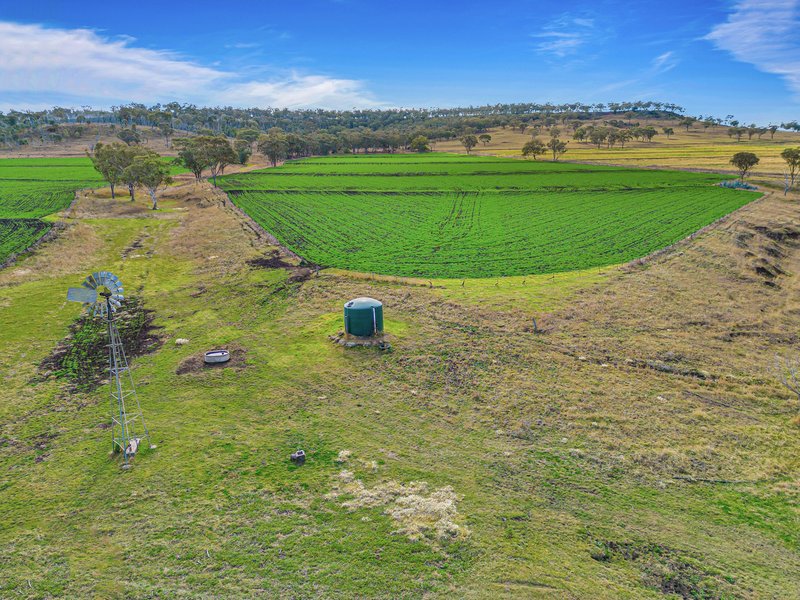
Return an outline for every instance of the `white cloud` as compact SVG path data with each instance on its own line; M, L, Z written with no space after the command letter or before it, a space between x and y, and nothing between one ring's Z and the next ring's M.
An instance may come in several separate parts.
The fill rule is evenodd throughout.
M544 34L538 34L538 37L548 37L553 39L546 40L539 43L536 48L540 52L552 54L560 58L564 57L575 52L581 46L585 43L583 37L577 34L559 34L555 32Z
M238 43L226 44L225 46L226 48L237 49L249 49L261 47L261 44L257 42L236 42Z
M536 50L541 53L550 54L560 58L576 53L580 47L587 43L593 34L595 23L593 18L572 17L568 14L564 14L543 27L542 31L531 36L543 40L536 45Z
M735 59L751 64L761 71L783 77L794 92L800 93L800 4L800 0L742 0L736 4L727 21L714 27L704 39L712 41L717 48L731 53Z
M673 51L667 51L653 59L651 64L653 73L656 74L664 73L676 67L679 61Z
M283 80L268 82L254 81L233 85L224 92L224 96L238 99L238 104L245 106L261 106L265 104L291 108L309 106L319 106L337 108L342 108L379 106L381 104L371 100L365 91L362 83L356 80L338 79L316 75L302 75L295 73Z
M248 80L239 74L199 64L170 51L136 47L131 37L111 39L88 29L62 29L0 21L0 92L35 107L47 103L63 103L72 100L77 104L92 103L105 106L128 101L147 103L174 101L241 106L305 107L344 108L380 106L360 81L317 75L289 73L267 81ZM18 102L11 103L17 108L27 108Z

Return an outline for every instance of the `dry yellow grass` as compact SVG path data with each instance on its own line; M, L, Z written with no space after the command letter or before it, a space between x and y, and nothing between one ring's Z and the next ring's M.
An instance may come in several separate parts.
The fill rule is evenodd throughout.
M800 133L778 131L772 140L767 132L760 140L755 135L751 141L745 137L738 143L726 135L724 126L705 129L699 124L695 124L688 132L674 121L650 120L640 120L642 125L653 125L660 133L650 142L629 141L624 148L598 148L591 143L572 140L573 130L564 126L559 126L561 139L570 140L567 153L563 155L562 160L630 166L687 169L703 169L733 172L729 160L734 153L741 151L752 151L762 159L755 172L759 176L782 180L785 164L779 154L785 147L800 147ZM516 130L498 128L491 130L492 140L488 145L479 144L472 153L516 157L521 157L521 147L532 138L533 130L529 128L523 134ZM458 139L435 143L436 151L465 152ZM675 132L669 139L661 132L664 126L672 127ZM544 142L550 137L544 128L537 134ZM551 158L546 155L538 158L544 160Z

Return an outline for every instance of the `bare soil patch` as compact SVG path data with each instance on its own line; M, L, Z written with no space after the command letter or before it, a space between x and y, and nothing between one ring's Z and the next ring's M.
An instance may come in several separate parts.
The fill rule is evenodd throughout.
M89 391L98 387L107 376L108 362L108 352L107 325L104 320L83 313L73 324L67 337L60 341L52 353L43 360L39 367L40 381L49 377L64 378L68 380L72 391ZM155 312L145 308L139 296L128 296L122 308L114 316L123 342L126 355L130 359L155 351L164 343L158 334L159 327L154 325Z
M220 346L220 349L226 349L230 354L230 361L223 363L216 363L208 364L204 362L204 356L206 351L212 350L218 348L211 348L205 349L186 358L180 363L176 369L176 374L181 375L192 373L197 373L208 370L214 370L230 368L235 369L242 369L246 368L246 350L241 344L233 343L232 344Z
M269 269L286 269L289 274L288 281L291 283L305 281L318 271L319 267L315 265L308 266L307 262L303 261L299 264L294 264L286 261L289 257L277 250L273 250L270 254L254 258L247 261L247 264L253 267Z

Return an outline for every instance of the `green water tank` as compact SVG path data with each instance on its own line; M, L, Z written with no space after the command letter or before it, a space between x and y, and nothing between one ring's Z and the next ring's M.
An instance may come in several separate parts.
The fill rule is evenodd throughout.
M344 314L345 332L348 334L362 337L366 337L383 334L383 309L381 301L366 297L361 297L347 302L344 306Z

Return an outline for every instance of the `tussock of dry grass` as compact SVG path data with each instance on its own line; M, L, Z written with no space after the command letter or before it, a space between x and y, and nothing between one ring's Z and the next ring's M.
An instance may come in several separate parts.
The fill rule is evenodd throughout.
M452 487L447 486L430 491L429 485L425 482L417 482L401 483L391 480L369 488L350 471L344 470L339 473L339 482L328 497L352 496L341 505L351 511L366 508L384 507L384 513L390 516L398 523L399 527L396 532L414 540L425 539L439 541L453 540L468 535L468 530L457 522L459 517L456 505L457 497Z

